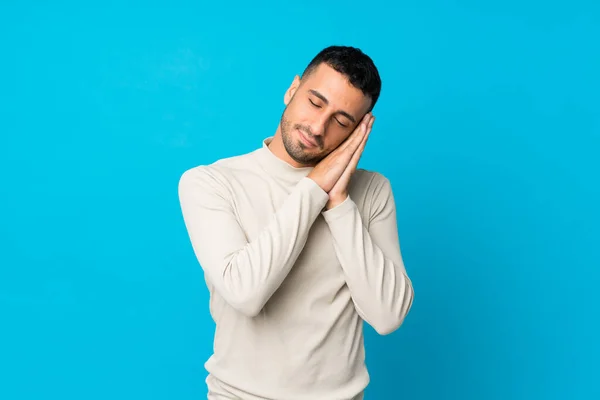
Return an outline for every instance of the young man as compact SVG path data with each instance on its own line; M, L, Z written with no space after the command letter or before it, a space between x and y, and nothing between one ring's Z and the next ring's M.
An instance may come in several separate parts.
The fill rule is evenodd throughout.
M352 47L332 46L321 51L309 64L300 79L297 75L283 98L286 107L274 136L263 139L262 146L249 153L220 160L212 164L195 167L183 173L178 187L183 216L197 258L204 271L210 295L210 312L216 324L214 353L207 362L209 399L328 400L361 399L369 381L363 342L363 320L381 334L388 334L399 328L412 305L413 289L402 260L397 230L394 199L389 180L378 173L356 168L374 122L371 112L379 96L381 83L378 72L371 59L360 50Z

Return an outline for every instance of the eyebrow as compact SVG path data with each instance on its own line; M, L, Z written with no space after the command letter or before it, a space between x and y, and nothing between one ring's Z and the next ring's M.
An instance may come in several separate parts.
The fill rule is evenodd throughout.
M309 88L309 92L320 99L326 104L330 104L327 98L323 95L317 91ZM347 112L343 110L338 110L337 113L342 115L352 121L352 123L356 123L355 119L352 115Z

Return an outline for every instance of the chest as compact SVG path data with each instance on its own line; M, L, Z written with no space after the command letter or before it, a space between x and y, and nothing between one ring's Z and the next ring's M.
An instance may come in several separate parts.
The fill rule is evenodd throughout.
M283 283L284 292L302 295L302 291L307 294L321 291L323 296L327 296L327 288L338 289L345 281L341 267L337 257L333 239L327 223L320 213L310 225L299 229L300 234L296 239L302 248L294 263L293 267ZM300 219L295 213L285 213L283 207L294 189L294 185L287 185L250 176L245 176L231 182L240 186L233 192L239 194L235 196L233 207L235 211L237 220L249 243L267 230L276 235L277 229L273 229L275 225L289 229L295 229L297 222L293 219ZM242 189L249 187L248 181L252 182L251 190Z

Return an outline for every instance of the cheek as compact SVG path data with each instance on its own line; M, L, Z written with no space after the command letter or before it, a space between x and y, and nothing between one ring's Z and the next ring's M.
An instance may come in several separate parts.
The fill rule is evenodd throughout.
M326 149L327 147L328 151L332 151L343 143L350 135L349 133L345 132L339 132L339 129L336 133L334 129L333 131L332 129L331 134L325 136Z
M294 122L306 126L311 125L320 121L322 117L321 113L322 111L312 106L308 100L301 99L297 99L288 107L290 111L290 116L294 116L293 117Z
M294 99L287 107L289 115L293 115L294 118L299 119L303 119L310 115L311 110L304 104L303 104L301 99Z

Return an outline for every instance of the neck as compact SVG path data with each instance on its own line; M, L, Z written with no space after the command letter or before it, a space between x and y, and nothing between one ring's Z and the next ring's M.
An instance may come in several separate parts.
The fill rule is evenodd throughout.
M269 150L278 158L295 168L302 168L311 167L314 165L308 165L300 163L296 161L290 156L285 148L280 127L278 127L276 132L272 140L268 146Z
M294 185L300 180L308 175L312 171L313 167L296 167L297 163L293 163L293 160L288 161L288 156L282 143L272 143L275 141L274 137L264 138L262 146L255 154L256 156L255 160L260 164L265 173L285 184Z

